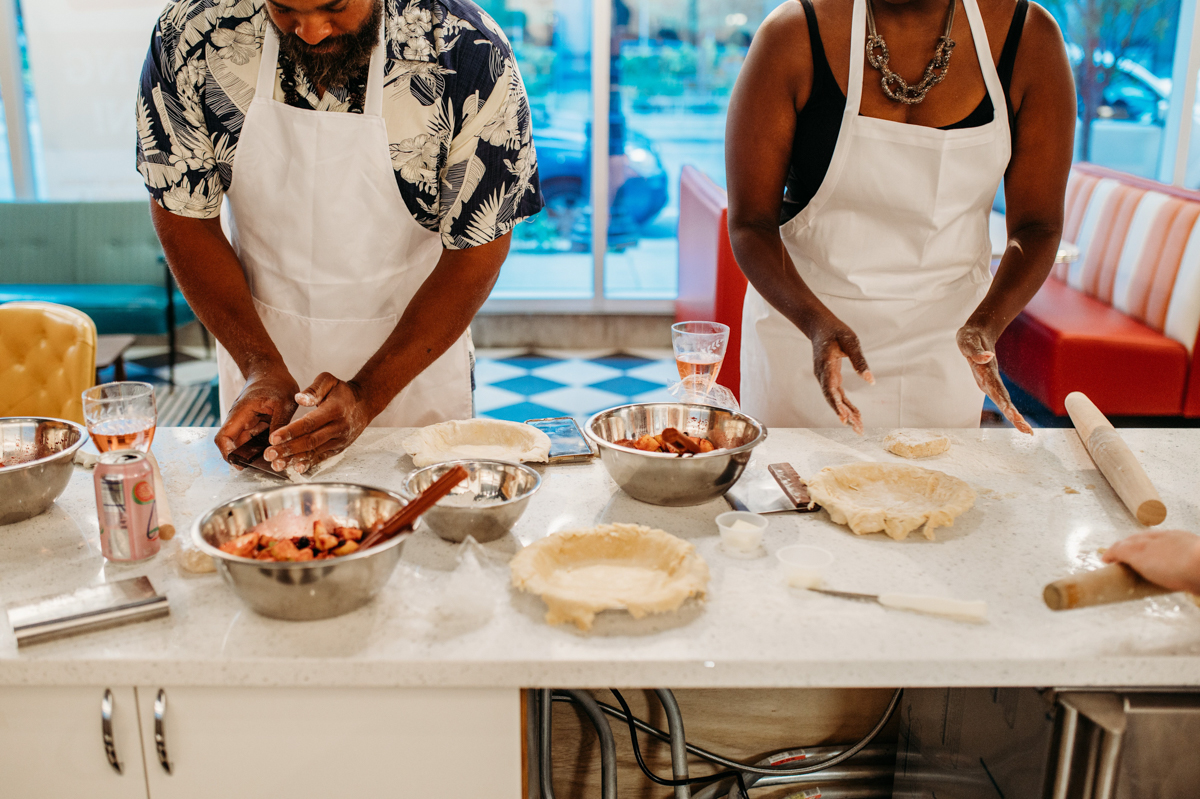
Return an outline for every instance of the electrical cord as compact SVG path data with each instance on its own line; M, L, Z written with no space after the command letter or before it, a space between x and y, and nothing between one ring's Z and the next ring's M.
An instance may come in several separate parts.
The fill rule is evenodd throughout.
M709 751L690 743L686 744L687 751L697 757L728 769L737 770L739 774L746 773L765 775L798 775L816 772L838 765L861 751L873 741L894 713L903 689L897 689L884 712L872 730L856 743L844 751L811 764L796 768L779 768L744 764ZM665 742L670 740L667 733L633 716L624 702L620 699L625 711L599 701L599 706L605 713ZM570 698L555 694L553 698L562 701L571 701Z
M741 771L733 769L706 776L678 779L670 779L659 777L650 770L643 759L637 735L637 728L634 723L634 717L628 705L619 691L615 689L609 689L621 706L630 732L632 747L639 767L646 777L656 784L671 787L683 785L703 785L732 777L736 778L736 783L742 797L748 797L748 792Z

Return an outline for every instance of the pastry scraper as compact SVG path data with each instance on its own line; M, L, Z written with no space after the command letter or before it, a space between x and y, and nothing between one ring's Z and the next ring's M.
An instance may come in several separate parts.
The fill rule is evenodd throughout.
M227 461L231 464L254 470L281 481L290 482L286 473L274 470L269 462L262 455L269 446L270 429L266 429L253 437L240 447L228 454Z
M788 462L768 465L769 480L767 474L744 478L725 495L728 502L733 509L761 514L814 512L820 509L818 505L812 505L805 482Z
M898 593L886 593L878 595L848 592L811 587L807 590L841 598L876 602L886 607L940 616L966 621L985 622L987 610L986 602L980 600L974 601L959 600L933 596Z

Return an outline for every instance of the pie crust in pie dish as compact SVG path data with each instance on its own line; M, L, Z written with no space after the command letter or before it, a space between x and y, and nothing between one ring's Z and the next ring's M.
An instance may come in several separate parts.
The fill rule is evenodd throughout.
M811 500L826 510L834 522L847 525L856 535L883 531L894 540L903 540L912 530L923 526L924 537L934 541L934 528L953 525L953 520L972 507L976 497L974 490L963 480L944 473L907 464L893 463L857 462L823 469L807 481Z
M602 525L588 529L560 532L535 542L518 553L510 562L512 583L519 590L540 595L548 607L545 619L550 625L572 620L581 631L590 629L597 612L611 609L626 609L634 618L677 610L688 597L704 598L709 577L708 566L690 543L661 530L640 525L619 523Z
M475 418L466 420L453 420L430 425L414 431L403 440L402 445L417 467L421 467L453 460L487 459L520 462L547 462L551 441L545 432L526 424L501 420Z

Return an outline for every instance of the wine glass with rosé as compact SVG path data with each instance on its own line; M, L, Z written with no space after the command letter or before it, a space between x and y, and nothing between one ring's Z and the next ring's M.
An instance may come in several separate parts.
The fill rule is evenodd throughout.
M101 452L132 449L147 453L155 433L157 414L154 388L151 384L142 382L115 382L95 386L83 392L83 408L86 425L97 449Z
M729 327L721 323L702 321L686 321L677 323L672 326L672 343L678 371L681 382L694 375L705 387L705 392L710 391L718 376L724 357L729 336Z

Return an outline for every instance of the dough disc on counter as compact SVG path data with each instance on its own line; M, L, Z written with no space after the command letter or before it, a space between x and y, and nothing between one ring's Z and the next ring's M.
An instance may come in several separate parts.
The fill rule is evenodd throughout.
M494 459L525 462L547 462L551 442L545 432L526 424L500 420L475 418L467 420L455 420L434 424L417 430L403 440L402 445L417 467L421 467L453 460L468 459Z
M518 553L510 562L512 583L519 590L540 595L548 607L546 620L550 625L572 620L581 630L590 630L596 613L609 609L626 609L634 618L676 610L690 596L704 597L709 577L708 566L691 544L664 531L638 524L604 524L590 529L560 532L535 542Z
M932 431L916 429L894 430L883 439L884 446L889 452L905 458L914 459L930 457L944 453L949 450L951 443L949 437Z
M923 532L927 539L933 540L935 527L952 525L954 519L972 507L976 497L972 488L960 479L944 473L907 464L860 462L824 468L807 482L812 500L826 510L834 522L847 525L856 535L882 531L895 540L902 540L913 530L924 525Z

